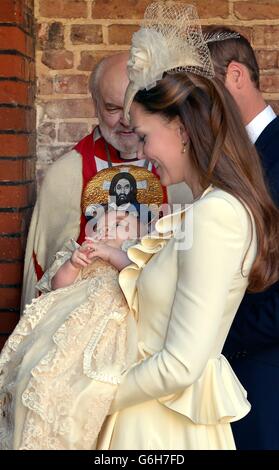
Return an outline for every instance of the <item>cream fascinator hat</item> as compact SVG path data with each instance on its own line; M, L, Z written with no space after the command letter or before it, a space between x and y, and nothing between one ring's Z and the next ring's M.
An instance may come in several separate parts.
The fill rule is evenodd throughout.
M125 95L124 112L125 119L129 120L129 110L134 97L138 91L144 89L148 90L156 85L156 81L162 79L164 72L173 73L184 71L190 72L210 78L215 75L207 42L214 40L222 40L227 38L210 37L204 38L195 6L182 3L166 2L159 1L150 4L146 10L141 28L133 35L128 66L128 72L129 84Z

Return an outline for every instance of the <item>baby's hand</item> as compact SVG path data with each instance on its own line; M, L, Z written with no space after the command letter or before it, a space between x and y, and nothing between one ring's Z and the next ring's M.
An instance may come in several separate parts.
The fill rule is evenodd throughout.
M94 242L93 240L89 238L88 240L86 237L86 241L84 241L79 249L82 253L85 253L89 258L89 256L94 250Z
M101 258L105 261L110 262L111 251L116 249L110 245L109 242L104 241L100 240L96 240L92 241L89 237L85 237L86 241L85 243L90 243L91 251L89 255L90 259L97 257Z
M93 246L93 242L91 241L87 241L82 244L78 249L74 251L70 260L71 264L77 269L80 269L92 263L93 257L92 258Z

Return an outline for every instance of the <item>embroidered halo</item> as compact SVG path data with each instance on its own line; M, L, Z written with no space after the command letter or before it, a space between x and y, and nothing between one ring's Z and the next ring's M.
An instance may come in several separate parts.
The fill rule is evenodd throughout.
M125 174L129 174L136 180L137 198L138 203L147 205L154 204L161 205L163 202L163 189L159 179L151 172L145 168L138 167L134 165L119 165L121 166L116 166L99 171L87 184L83 192L82 197L81 205L83 213L85 213L86 209L89 205L101 204L107 204L109 201L111 184L113 179L116 175L123 176L125 179Z

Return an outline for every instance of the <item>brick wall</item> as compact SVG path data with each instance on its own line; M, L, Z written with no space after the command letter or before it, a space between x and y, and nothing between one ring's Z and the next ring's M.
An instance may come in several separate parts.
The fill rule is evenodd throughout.
M35 0L35 14L38 24L38 35L36 60L38 80L37 109L38 121L38 173L40 181L48 165L49 165L91 129L94 122L94 111L87 88L88 76L94 64L103 56L116 51L128 49L132 33L137 30L148 0ZM220 23L235 27L247 36L256 50L262 71L261 87L266 99L274 104L275 109L279 114L279 76L278 72L279 50L279 0L255 0L251 1L231 0L198 0L187 3L195 3L204 24Z
M15 325L19 315L20 289L22 277L23 260L26 232L29 223L30 213L35 196L34 186L35 166L34 152L35 148L34 89L34 75L33 0L0 0L0 348Z

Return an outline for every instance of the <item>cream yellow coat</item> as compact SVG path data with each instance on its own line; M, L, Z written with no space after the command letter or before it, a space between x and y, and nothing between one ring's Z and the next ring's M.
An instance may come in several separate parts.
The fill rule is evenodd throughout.
M125 373L112 407L112 413L106 421L100 436L98 448L106 449L235 449L230 423L245 416L251 409L245 391L221 352L231 324L248 284L247 277L256 255L256 240L255 229L251 230L251 220L245 207L234 197L223 191L209 187L201 198L193 204L193 209L184 211L184 221L180 223L183 211L163 218L155 225L158 232L152 239L144 238L141 244L131 248L128 252L133 264L123 270L120 276L120 283L130 306L138 321L138 337L139 361ZM193 225L193 243L189 249L177 250L177 239L185 229L187 241L190 242L192 221Z

